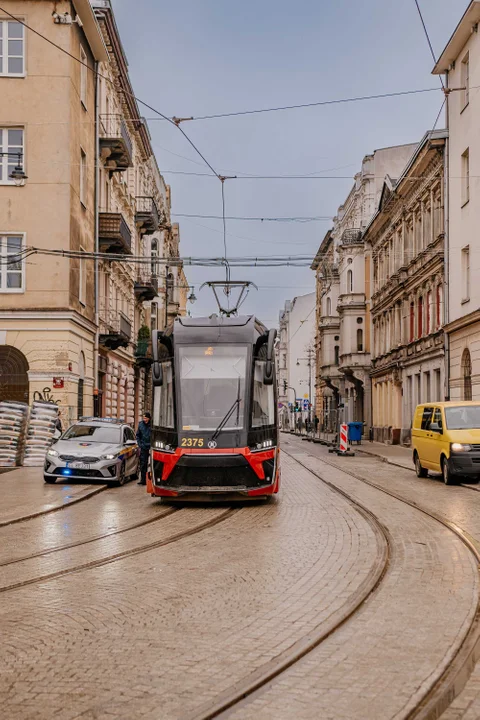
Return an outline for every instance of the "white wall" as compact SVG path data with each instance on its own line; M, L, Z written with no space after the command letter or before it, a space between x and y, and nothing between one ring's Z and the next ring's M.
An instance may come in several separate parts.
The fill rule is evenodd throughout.
M309 357L306 350L310 347L314 348L315 330L315 301L317 295L313 292L306 295L294 298L289 316L288 331L288 350L289 384L296 389L297 397L303 398L309 391L309 368L306 360L301 360L297 367L297 359ZM315 393L315 357L312 352L312 366L311 370L312 380L312 404ZM290 402L293 397L293 391L289 396Z

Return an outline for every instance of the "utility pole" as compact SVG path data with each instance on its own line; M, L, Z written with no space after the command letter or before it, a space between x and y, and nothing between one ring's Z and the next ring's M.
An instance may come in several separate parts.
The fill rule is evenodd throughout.
M301 358L297 358L297 366L301 365L300 364L300 360L306 360L309 371L309 400L308 421L311 422L312 418L312 408L313 404L312 399L312 363L314 352L314 348L309 348L307 351L307 357Z

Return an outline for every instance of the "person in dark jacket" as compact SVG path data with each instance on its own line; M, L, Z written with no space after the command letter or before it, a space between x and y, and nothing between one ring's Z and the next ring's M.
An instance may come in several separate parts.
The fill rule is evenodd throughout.
M143 415L143 419L139 424L136 436L140 451L140 460L141 480L137 483L140 485L146 485L146 479L148 468L150 454L151 440L151 427L150 423L151 419L151 414L147 412Z

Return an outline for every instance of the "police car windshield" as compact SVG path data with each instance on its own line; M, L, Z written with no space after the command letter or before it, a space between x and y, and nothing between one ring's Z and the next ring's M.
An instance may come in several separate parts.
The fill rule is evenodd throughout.
M120 444L121 440L120 428L96 425L81 425L73 425L65 434L62 439L65 440L85 440L91 442L97 442L115 444Z

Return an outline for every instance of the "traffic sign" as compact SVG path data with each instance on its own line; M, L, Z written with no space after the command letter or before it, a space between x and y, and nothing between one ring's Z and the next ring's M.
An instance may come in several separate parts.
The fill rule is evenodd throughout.
M308 399L304 399L303 402L303 408L304 410L308 410L309 408L309 404L310 404Z

